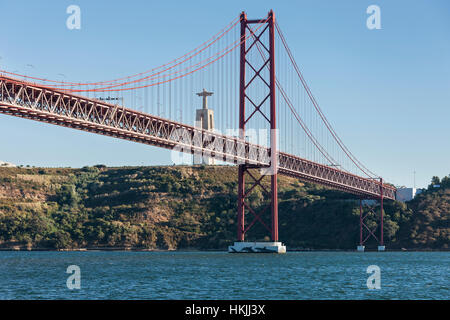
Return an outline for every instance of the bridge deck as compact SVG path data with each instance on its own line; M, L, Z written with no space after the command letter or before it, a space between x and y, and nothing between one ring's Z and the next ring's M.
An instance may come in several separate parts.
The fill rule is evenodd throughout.
M203 153L229 163L254 165L259 166L270 166L270 149L264 146L257 145L235 138L197 128L170 120L139 112L131 109L97 100L40 86L17 79L0 76L0 113L34 120L142 143L169 149L177 148L179 151L191 153ZM382 193L384 198L395 199L396 189L388 184L382 184L378 181L362 177L328 166L320 164L289 154L278 152L278 173L298 178L305 181L316 183L357 195L366 198L379 198Z

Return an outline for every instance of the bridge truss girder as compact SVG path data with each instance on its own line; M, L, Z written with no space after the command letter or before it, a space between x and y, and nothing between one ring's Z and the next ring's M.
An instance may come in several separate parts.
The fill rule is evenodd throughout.
M45 87L17 79L0 76L0 113L104 135L168 149L180 146L180 151L190 153L198 152L229 163L265 166L270 166L270 149L264 146L260 146L240 139L197 128L170 120L143 113L127 108ZM394 200L396 189L392 186L359 176L286 153L278 152L278 173L357 195L366 199L379 199L382 191L384 198ZM184 134L173 134L179 131Z

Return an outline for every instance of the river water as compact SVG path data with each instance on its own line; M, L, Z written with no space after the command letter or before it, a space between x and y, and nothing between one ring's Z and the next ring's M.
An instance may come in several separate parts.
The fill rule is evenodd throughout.
M289 252L283 255L267 254L231 254L223 252L111 252L104 251L71 252L0 252L0 299L227 299L287 299L291 300L308 299L450 299L450 252ZM377 277L377 271L366 272L371 264L379 267L379 289L369 289L367 283L368 277ZM72 265L79 266L79 273L67 273L67 268ZM80 290L76 288L77 283L74 279L79 275ZM378 281L370 280L369 285L373 287Z

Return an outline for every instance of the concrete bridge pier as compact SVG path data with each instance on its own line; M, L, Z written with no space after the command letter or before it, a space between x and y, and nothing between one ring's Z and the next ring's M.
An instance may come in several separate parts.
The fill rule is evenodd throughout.
M228 246L228 252L233 253L286 253L286 247L280 242L275 241L273 242L235 242L233 246Z

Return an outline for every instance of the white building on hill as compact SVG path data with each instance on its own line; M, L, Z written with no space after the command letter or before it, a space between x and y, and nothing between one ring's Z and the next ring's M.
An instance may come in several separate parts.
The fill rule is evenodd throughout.
M397 188L396 199L398 201L403 201L401 202L409 201L415 198L415 196L421 193L422 193L423 189L411 188L399 188L398 190Z
M16 165L14 165L14 164L2 161L0 161L0 167L16 167Z

